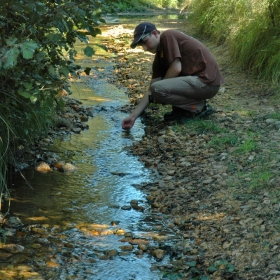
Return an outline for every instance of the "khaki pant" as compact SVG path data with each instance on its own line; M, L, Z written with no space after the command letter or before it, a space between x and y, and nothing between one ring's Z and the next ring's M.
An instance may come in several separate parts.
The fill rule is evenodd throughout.
M182 77L171 78L162 80L156 82L151 85L151 92L154 99L156 103L169 104L183 109L191 112L198 113L202 110L205 104L205 99L209 99L215 96L219 90L220 86L213 86L205 84L199 80L197 76L180 76Z

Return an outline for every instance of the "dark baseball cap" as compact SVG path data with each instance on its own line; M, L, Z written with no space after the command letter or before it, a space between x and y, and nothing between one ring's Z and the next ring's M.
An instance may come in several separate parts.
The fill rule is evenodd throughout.
M131 48L135 48L137 45L141 40L146 35L157 29L156 28L155 25L149 22L143 22L136 26L136 27L134 31L134 39L131 45Z

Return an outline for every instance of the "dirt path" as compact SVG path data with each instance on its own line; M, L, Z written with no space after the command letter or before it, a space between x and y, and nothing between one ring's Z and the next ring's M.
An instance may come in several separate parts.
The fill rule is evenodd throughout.
M172 257L173 269L165 275L170 279L280 279L280 226L279 213L280 179L279 172L280 158L279 154L280 122L279 104L276 94L268 90L267 86L233 64L226 49L204 38L197 37L192 26L179 21L158 20L154 21L159 29L176 28L199 39L211 49L221 68L226 80L218 95L210 101L216 112L206 120L196 120L185 123L171 122L173 123L163 123L163 113L171 109L167 106L152 105L148 108L143 117L146 124L146 134L140 142L136 142L131 152L138 155L153 172L155 179L152 185L138 186L147 194L147 198L151 205L151 210L161 215L165 225L181 237L181 241L168 250ZM153 56L128 48L134 23L114 27L108 32L116 39L113 50L117 52L115 77L110 77L113 83L126 86L132 104L138 100L144 92L150 80L151 63ZM128 112L134 107L132 105L122 109Z

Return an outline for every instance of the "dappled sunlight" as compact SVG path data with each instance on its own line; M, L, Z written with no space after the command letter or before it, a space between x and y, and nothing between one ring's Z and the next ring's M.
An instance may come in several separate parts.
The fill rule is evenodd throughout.
M28 217L27 220L29 220L33 222L37 222L44 221L48 220L49 218L42 216L38 217Z
M8 268L1 270L0 268L0 279L7 279L5 280L12 279L17 279L19 276L21 280L27 279L43 279L39 272L32 272L33 268L32 266L28 267L29 266L19 266L17 267L16 267L11 270L11 268L10 267L6 267Z

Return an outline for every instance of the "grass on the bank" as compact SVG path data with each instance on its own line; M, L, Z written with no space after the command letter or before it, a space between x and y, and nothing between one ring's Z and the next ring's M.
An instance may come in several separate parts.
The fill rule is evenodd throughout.
M237 144L238 140L239 139L237 135L232 133L226 133L221 135L215 136L214 135L210 141L209 141L208 145L212 147L216 147L219 149L223 149L228 146L233 146Z
M205 147L214 149L219 153L223 152L227 153L233 159L227 163L230 172L236 175L236 180L232 182L232 178L227 182L229 187L238 187L240 192L240 187L250 193L263 189L267 189L271 185L271 181L274 175L271 169L271 162L274 157L275 150L271 149L268 154L258 153L259 148L260 150L259 136L258 132L247 131L231 132L224 128L221 128L218 124L211 120L194 119L185 123L178 123L172 126L173 130L183 135L186 134L193 133L198 135L203 134L210 134L211 138ZM279 114L273 114L271 117L277 118ZM228 150L233 147L232 151Z
M228 49L237 63L245 69L247 69L257 74L259 78L269 80L275 87L279 86L280 70L280 33L279 29L280 23L280 2L271 0L260 0L258 1L252 0L188 0L192 13L191 16L194 20L200 32L208 36L220 43L225 43Z
M175 125L173 125L172 129L175 131L191 131L200 134L208 132L211 133L219 133L226 132L226 130L222 128L212 120L206 120L198 119L188 120L184 122L183 118L182 120L183 124L181 123L179 123Z
M160 9L158 8L165 9L175 9L180 7L182 2L184 1L180 0L131 0L121 0L123 1L118 1L116 5L118 11L124 11L122 12L133 11L144 11L148 9Z
M225 132L225 129L221 128L218 124L211 120L206 120L196 119L194 120L189 122L185 125L189 128L188 129L198 132L196 133L203 133L207 132L214 133L218 133Z
M6 94L5 102L0 104L0 129L1 133L0 142L0 189L1 193L8 193L6 177L8 166L8 162L12 164L16 165L16 157L27 149L32 143L48 133L50 126L54 124L56 116L55 111L55 105L50 104L50 100L36 104L33 104L22 98L15 99L11 100Z

